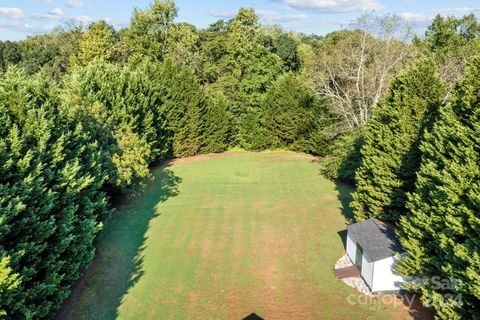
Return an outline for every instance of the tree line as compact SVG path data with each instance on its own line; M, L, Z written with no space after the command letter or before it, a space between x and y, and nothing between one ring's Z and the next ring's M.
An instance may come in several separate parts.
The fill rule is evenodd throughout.
M458 18L437 16L423 37L414 36L407 22L394 15L379 17L372 14L364 15L348 28L322 36L283 31L279 26L262 26L254 10L242 8L233 19L218 21L204 29L175 21L178 11L173 1L156 0L146 9L134 9L129 27L117 30L102 20L87 26L66 26L18 42L0 41L0 313L8 319L39 319L52 317L93 257L95 240L109 216L109 198L119 194L137 196L151 177L149 167L166 159L223 151L238 146L249 150L286 149L323 156L322 172L330 178L344 180L357 184L353 203L357 220L375 217L397 223L400 237L409 255L402 264L402 272L409 275L438 275L462 279L463 305L426 285L419 288L441 318L467 318L478 312L479 254L479 125L477 99L480 59L472 57L480 46L480 27L474 15Z

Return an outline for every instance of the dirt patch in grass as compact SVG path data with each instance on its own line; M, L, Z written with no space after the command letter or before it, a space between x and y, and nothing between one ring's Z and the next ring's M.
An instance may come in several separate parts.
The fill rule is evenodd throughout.
M208 154L204 154L188 157L170 160L170 164L181 165L189 164L189 163L207 160L214 159L229 157L233 157L245 155L257 155L255 156L264 155L278 155L287 156L292 159L308 159L314 161L320 161L318 157L306 154L283 151L261 152L263 153L244 151L237 151L233 152L217 153ZM264 159L261 161L271 162L275 162L279 161L278 158L272 157L269 159Z

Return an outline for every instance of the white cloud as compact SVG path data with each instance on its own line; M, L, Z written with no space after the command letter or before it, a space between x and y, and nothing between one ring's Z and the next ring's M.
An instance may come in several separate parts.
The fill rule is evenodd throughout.
M275 11L260 10L256 10L257 15L261 18L267 21L274 22L286 22L293 21L304 20L308 18L308 16L304 14L280 14L279 12Z
M82 16L75 16L69 19L76 21L74 22L76 22L84 24L88 23L92 21L92 18L88 16L84 15L80 15Z
M303 20L307 19L309 17L305 14L281 14L277 11L261 10L255 10L256 14L262 19L269 22L285 22ZM221 18L233 18L238 13L233 11L210 11L209 14L214 17Z
M55 15L62 16L64 14L62 10L59 8L57 7L53 9L48 13Z
M123 28L128 27L130 23L128 20L123 20L115 19L108 17L106 17L102 19L107 23L111 25L115 28L117 29L119 28Z
M465 7L449 8L445 8L437 9L436 11L441 14L465 14L473 12L477 12L480 11L480 6L476 6L478 7Z
M7 31L13 32L19 34L20 38L18 39L24 38L25 34L30 36L40 34L45 34L51 32L55 26L48 24L38 24L20 23L17 24L10 24L0 25L0 31ZM9 38L5 38L5 40L7 39ZM16 20L19 21L21 20Z
M286 5L291 8L299 10L307 10L311 12L324 13L342 13L363 11L370 10L382 9L384 6L377 0L270 0L272 1L281 3Z
M29 25L25 23L6 23L4 24L0 24L0 30L14 30L12 31L24 30L28 29Z
M459 16L464 15L470 13L480 12L480 7L460 7L456 8L442 8L434 9L424 12L407 12L395 13L404 19L409 21L420 22L429 22L434 19L437 14L444 15L450 15Z
M42 13L32 14L32 18L39 20L61 20L65 19L63 10L57 7L53 9L46 13Z
M46 13L39 13L31 15L32 18L38 20L47 20L64 22L67 21L73 21L77 23L86 24L93 21L94 20L90 17L85 15L73 16L69 16L65 15L62 9L58 8L55 8Z
M64 0L65 4L69 7L74 8L82 8L86 7L85 3L80 0Z
M403 12L401 13L396 13L396 15L404 19L404 20L418 22L423 22L431 20L433 18L429 15L428 15L420 13Z
M53 0L39 0L44 3L49 3L53 2Z
M0 7L0 16L5 16L12 19L22 19L24 16L22 10L18 8Z
M209 15L213 17L220 18L233 18L236 14L236 12L232 11L218 11L212 10L214 11L209 11Z

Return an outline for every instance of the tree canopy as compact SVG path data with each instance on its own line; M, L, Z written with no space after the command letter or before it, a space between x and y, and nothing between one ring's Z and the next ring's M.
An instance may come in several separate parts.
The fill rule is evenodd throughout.
M344 180L356 185L354 196L355 221L375 217L398 225L398 235L408 255L402 259L399 269L404 275L452 278L460 280L460 285L442 291L428 283L412 289L423 293L423 303L433 307L440 319L478 319L480 296L480 104L480 58L474 56L480 47L480 24L474 15L435 18L423 37L413 37L408 22L395 15L378 16L368 13L349 26L322 36L288 32L277 26L263 26L254 8L241 8L233 18L217 21L203 29L184 22L177 23L178 8L172 0L154 0L146 9L134 8L129 26L118 30L105 21L97 21L85 26L68 25L16 42L0 41L0 316L7 319L51 319L95 255L95 240L109 216L113 197L139 195L152 177L150 167L172 158L224 151L237 146L249 150L284 149L321 156L321 172L329 178Z

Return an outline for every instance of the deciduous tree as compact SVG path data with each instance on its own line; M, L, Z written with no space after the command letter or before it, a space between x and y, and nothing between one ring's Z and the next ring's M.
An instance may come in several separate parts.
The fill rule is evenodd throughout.
M109 61L112 57L113 38L114 32L113 28L101 19L100 21L93 23L83 34L79 44L79 49L78 62L82 65L86 65L92 62L103 61Z
M148 57L157 60L162 60L167 50L167 41L170 30L178 13L178 9L172 0L154 0L150 7L144 10L135 8L131 20L130 26L125 33L123 40L132 53L134 61L139 61L144 57Z
M339 120L331 130L333 136L344 131L352 128L364 126L371 118L373 108L384 95L387 90L389 81L402 67L407 60L411 51L408 44L404 41L409 37L410 33L403 20L395 16L378 17L367 15L360 18L353 26L353 31L346 30L335 32L327 36L322 43L315 58L309 60L311 64L306 67L306 75L310 86L320 95L327 97L331 100L332 111L337 114Z

